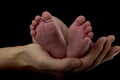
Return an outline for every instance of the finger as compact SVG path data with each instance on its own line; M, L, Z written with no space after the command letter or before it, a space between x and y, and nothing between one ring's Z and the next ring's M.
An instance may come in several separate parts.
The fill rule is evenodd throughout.
M112 60L114 57L115 56L120 53L120 46L115 46L111 48L108 53L103 59L101 63L103 63L109 60Z
M102 51L96 59L94 63L95 66L96 64L96 66L100 64L100 63L106 55L110 49L111 47L111 45L115 39L115 37L111 35L107 37L107 40L105 45Z
M93 63L87 70L87 71L94 68L100 64L103 59L107 54L111 47L111 45L115 39L115 37L111 35L107 37L107 40L104 47L103 48L102 52L101 52Z
M106 41L106 37L102 37L97 40L97 41L90 50L91 51L88 51L87 55L85 57L81 58L80 59L82 63L82 66L79 67L73 70L73 72L76 72L84 70L90 66L94 61L96 58L100 53L101 52Z

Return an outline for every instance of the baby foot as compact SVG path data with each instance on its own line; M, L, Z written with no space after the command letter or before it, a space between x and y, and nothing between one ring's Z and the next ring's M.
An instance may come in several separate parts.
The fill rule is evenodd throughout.
M56 17L54 17L48 12L43 12L42 16L40 17L41 16L36 16L34 20L33 20L31 25L30 26L32 39L34 43L38 43L43 49L50 53L53 57L58 58L64 58L66 55L66 43L64 35L63 37L63 32L60 27L62 25L58 23L60 22L55 21L58 20L54 18Z
M74 22L73 22L68 31L68 44L67 53L67 57L81 57L87 52L90 47L90 46L92 43L91 38L92 40L93 35L92 28L89 21L86 21L85 23L85 18L83 16L79 16L79 18L78 16Z

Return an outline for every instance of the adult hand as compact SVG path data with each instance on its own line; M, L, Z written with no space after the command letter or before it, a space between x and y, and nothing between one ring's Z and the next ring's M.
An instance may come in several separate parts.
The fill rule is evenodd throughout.
M34 70L47 73L54 74L54 75L63 74L64 72L71 71L72 73L76 72L85 71L89 70L104 62L112 59L113 57L114 56L120 52L120 47L118 46L111 47L111 45L115 38L113 38L115 37L111 35L107 37L102 37L97 40L96 43L94 43L93 47L89 50L85 56L81 58L69 58L57 59L52 57L46 52L38 45L36 44L32 44L28 45L25 51L24 57L26 62L30 64L29 65L32 69L33 70Z
M89 50L85 56L79 59L81 62L80 64L82 64L75 69L72 70L73 74L74 72L87 71L97 66L102 63L110 60L114 58L113 57L119 53L120 51L120 46L115 46L111 47L112 42L116 39L115 38L113 35L109 35L111 36L103 37L99 38L96 42L95 44L94 42L94 46ZM79 65L79 63L74 64L77 65L78 64Z
M71 58L57 59L50 56L49 53L48 53L41 48L38 44L29 44L28 46L27 44L27 48L26 46L24 57L22 59L24 58L25 61L29 66L25 68L41 72L48 73L56 75L60 75L63 74L63 73L68 71L82 64L79 63L81 62L79 61L75 58ZM77 65L73 65L73 63L76 63L76 61L80 64L79 65L75 66Z

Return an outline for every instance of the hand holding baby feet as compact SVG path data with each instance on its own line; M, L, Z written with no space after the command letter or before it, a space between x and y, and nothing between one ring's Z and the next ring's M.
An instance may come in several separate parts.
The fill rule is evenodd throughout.
M74 57L81 57L87 52L90 47L90 46L92 43L91 38L92 40L93 35L92 28L89 21L84 22L86 21L85 20L84 16L80 16L76 18L76 19L70 27L69 30L66 26L61 20L53 16L48 12L43 12L42 16L36 16L34 20L33 20L31 25L30 26L32 39L34 43L38 43L43 49L50 53L53 57L57 58ZM68 46L67 44L68 41ZM67 33L68 31L68 35Z
M62 31L60 27L62 24L61 22L60 24L58 20L58 23L56 18L55 20L55 16L54 18L49 12L44 12L43 11L42 16L36 16L34 20L33 20L31 25L30 26L32 39L33 41L33 43L37 43L45 50L51 54L51 56L55 57L56 58L62 58L66 57L66 41Z
M85 20L84 16L79 16L79 18L78 16L74 22L73 22L68 31L68 44L67 53L67 57L81 57L87 52L90 47L90 46L92 43L91 38L92 40L93 35L92 28L89 21L85 21Z

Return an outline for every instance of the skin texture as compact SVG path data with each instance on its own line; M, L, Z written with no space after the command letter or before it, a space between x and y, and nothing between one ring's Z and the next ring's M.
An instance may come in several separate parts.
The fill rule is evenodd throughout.
M112 35L105 37L100 37L94 44L93 42L93 47L88 51L84 57L80 58L69 58L57 59L52 57L44 50L37 44L34 43L23 46L9 47L4 48L0 48L0 69L27 69L39 72L47 73L56 76L60 77L65 74L64 73L68 72L73 74L77 72L86 71L90 70L99 65L114 58L114 56L118 54L120 51L120 46L114 46L112 47L111 45L115 38L113 35Z
M114 40L114 36L111 36L111 35L107 37L102 37L97 40L96 43L93 44L93 46L87 53L84 57L80 58L72 58L56 59L51 57L48 53L41 49L40 51L39 47L40 48L37 44L33 44L27 47L29 48L26 49L27 53L26 51L27 54L25 55L29 58L27 60L31 62L31 66L35 68L37 70L41 70L39 71L43 70L47 71L51 73L52 72L53 74L62 73L62 74L67 71L71 71L73 73L83 71L87 71L93 68L106 61L113 59L113 55L114 56L120 52L120 48L119 46L115 46L111 47L111 45ZM42 51L41 53L39 52ZM34 55L33 53L34 51Z
M76 18L76 19L72 24L69 29L67 27L61 20L53 16L48 12L43 12L42 16L36 16L34 20L33 19L31 26L30 24L31 34L32 38L34 43L38 43L43 49L50 53L53 57L57 58L74 57L81 57L87 52L90 47L90 46L92 43L91 38L92 40L93 35L92 28L89 21L84 22L86 21L85 20L84 16L80 16Z
M68 31L68 44L67 53L67 57L82 57L87 52L90 47L90 46L92 43L91 38L92 40L93 35L92 28L89 21L85 21L85 17L83 16L78 16L74 22L73 22Z
M63 34L64 34L62 31L60 26L65 24L61 23L63 22L58 22L57 19L56 20L54 16L53 18L51 14L47 12L43 12L42 16L40 17L41 16L36 16L34 21L33 19L31 26L30 25L31 31L31 35L33 39L33 42L36 43L37 43L41 46L42 46L43 49L50 53L53 57L58 58L62 58L66 57L66 49L67 51L66 47L67 48L66 40Z

